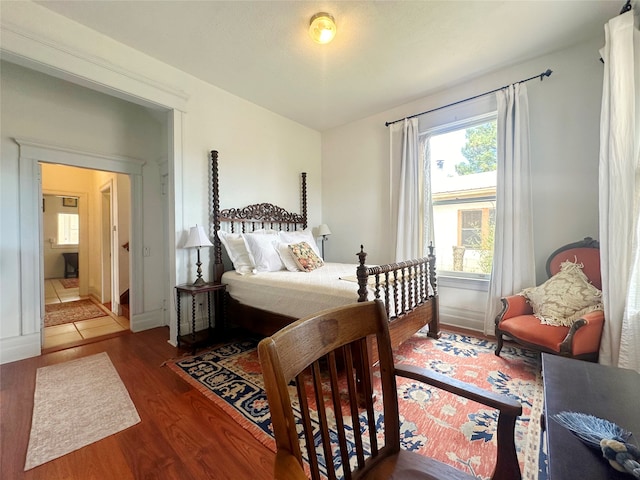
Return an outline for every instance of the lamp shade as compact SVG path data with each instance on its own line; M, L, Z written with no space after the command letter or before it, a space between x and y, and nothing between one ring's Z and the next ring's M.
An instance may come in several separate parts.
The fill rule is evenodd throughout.
M332 234L327 224L321 224L318 228L317 232L318 236L324 236Z
M333 17L327 13L322 12L316 14L311 18L309 30L309 34L314 41L321 44L329 43L336 36L336 25Z
M205 232L202 226L195 225L195 227L191 227L188 239L183 248L196 248L208 246L213 246Z

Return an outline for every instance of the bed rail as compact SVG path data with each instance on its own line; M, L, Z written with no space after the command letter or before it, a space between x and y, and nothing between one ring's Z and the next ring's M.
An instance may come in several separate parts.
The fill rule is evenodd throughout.
M388 315L391 321L399 316L407 314L437 296L437 285L435 264L434 247L429 245L429 256L416 259L383 265L367 267L365 263L367 255L362 246L358 254L359 264L357 268L358 290L358 302L364 302L368 300L370 288L373 288L374 298L383 300ZM385 288L390 286L394 288Z

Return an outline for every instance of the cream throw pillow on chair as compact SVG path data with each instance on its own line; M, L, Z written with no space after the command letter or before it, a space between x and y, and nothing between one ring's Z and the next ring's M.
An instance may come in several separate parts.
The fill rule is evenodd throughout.
M525 297L533 308L534 314L543 324L559 326L570 326L583 315L592 311L603 309L602 300L602 292L592 285L582 270L583 265L566 261L561 264L561 270L540 286L525 289L519 294Z

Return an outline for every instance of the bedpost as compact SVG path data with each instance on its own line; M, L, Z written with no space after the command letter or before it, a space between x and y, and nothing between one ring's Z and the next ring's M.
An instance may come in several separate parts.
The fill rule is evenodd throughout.
M302 203L303 229L307 229L307 190L306 179L307 173L302 171L301 177L301 181Z
M368 291L367 287L368 279L367 266L366 268L365 262L367 254L363 249L363 245L361 245L361 250L357 255L359 258L359 264L357 268L357 278L359 287L358 292L358 302L366 302L368 298Z
M436 296L437 294L437 286L436 267L435 262L434 247L431 241L428 247L429 251L428 257L429 269L429 283L433 291L433 295Z
M213 270L215 282L220 282L222 274L224 273L224 267L222 261L222 254L221 243L217 233L220 228L220 213L218 171L218 151L212 149L211 153L212 171L212 192L213 196L212 200L213 216L213 232L214 254L214 268Z
M432 298L434 315L429 325L427 336L437 339L440 338L441 334L439 320L439 299L437 289L437 284L435 260L434 249L433 243L431 241L428 247L429 251L428 259L429 267L429 284L433 291L433 295Z

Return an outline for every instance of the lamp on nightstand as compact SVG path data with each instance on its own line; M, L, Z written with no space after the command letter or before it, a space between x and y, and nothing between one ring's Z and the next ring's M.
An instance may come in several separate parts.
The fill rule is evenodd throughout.
M322 256L324 260L324 244L331 232L327 224L322 224L318 227L317 234L318 236L322 236Z
M202 274L200 256L200 248L213 246L205 232L202 226L195 225L195 227L191 227L188 239L183 248L197 248L197 278L193 285L196 286L203 286L206 282L202 279Z

